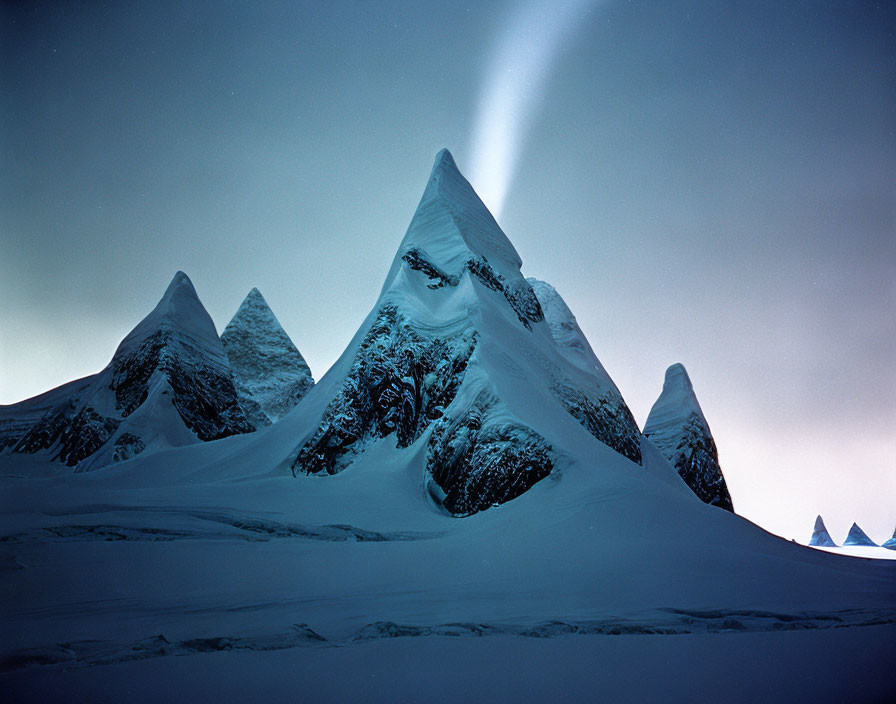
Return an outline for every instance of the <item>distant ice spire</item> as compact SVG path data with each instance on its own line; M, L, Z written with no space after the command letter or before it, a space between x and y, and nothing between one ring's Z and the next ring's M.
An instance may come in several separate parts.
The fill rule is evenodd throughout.
M816 519L813 532L809 544L810 546L829 547L836 547L836 543L832 539L825 525L821 515L818 515Z

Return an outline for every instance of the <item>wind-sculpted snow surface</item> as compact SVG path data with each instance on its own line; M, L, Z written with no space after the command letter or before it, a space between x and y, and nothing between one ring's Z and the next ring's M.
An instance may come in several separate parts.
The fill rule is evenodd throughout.
M221 341L235 376L240 404L250 421L257 427L265 426L277 421L292 409L315 383L303 357L281 326L258 289L252 288L221 336Z
M692 384L682 364L675 364L667 370L662 393L652 408L644 427L644 434L674 466L684 481L700 499L706 503L733 512L733 506L723 474L719 465L718 452L710 430L694 393Z
M384 305L359 348L354 364L336 397L329 405L316 432L300 451L293 465L293 471L334 474L345 468L370 440L396 435L396 447L406 448L416 441L434 420L438 419L452 402L463 379L471 355L476 345L476 331L461 329L455 334L430 330L414 324L393 305Z
M108 367L96 375L3 410L9 418L31 419L38 408L44 412L12 445L12 451L28 455L48 450L51 458L81 471L132 458L152 446L165 447L213 440L253 430L238 403L232 373L210 319L187 276L178 271L156 308L121 343Z

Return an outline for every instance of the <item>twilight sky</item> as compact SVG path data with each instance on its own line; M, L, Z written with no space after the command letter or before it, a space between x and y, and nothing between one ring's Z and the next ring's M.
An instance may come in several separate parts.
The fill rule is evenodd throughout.
M0 403L12 403L105 367L119 341L154 306L177 268L188 272L220 331L252 286L258 286L318 377L335 361L373 304L440 148L449 147L524 259L524 274L546 279L560 291L642 426L671 362L685 363L716 439L736 511L774 532L806 542L819 511L839 543L854 519L879 543L893 534L896 515L896 6L887 2L760 1L747 3L568 0L561 2L214 2L17 3L0 8Z

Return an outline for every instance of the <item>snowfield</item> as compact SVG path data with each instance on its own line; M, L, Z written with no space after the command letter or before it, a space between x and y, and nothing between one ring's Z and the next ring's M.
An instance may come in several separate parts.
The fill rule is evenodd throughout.
M446 701L586 701L877 702L896 699L896 562L832 554L776 538L734 513L702 503L656 446L639 433L620 393L601 366L556 290L523 278L517 253L443 151L374 309L335 366L280 420L253 432L179 446L162 443L83 473L52 461L53 448L0 454L0 685L9 701ZM10 438L52 403L40 396L20 412L0 408ZM157 415L139 425L146 438L182 421Z

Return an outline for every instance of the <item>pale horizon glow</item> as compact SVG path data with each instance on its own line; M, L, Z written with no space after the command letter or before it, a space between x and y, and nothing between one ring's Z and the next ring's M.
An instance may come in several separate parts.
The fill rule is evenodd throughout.
M531 0L512 13L498 37L482 84L473 130L470 181L495 218L500 221L505 201L519 161L522 148L535 120L547 86L547 80L566 39L574 32L586 11L599 4L598 0Z

